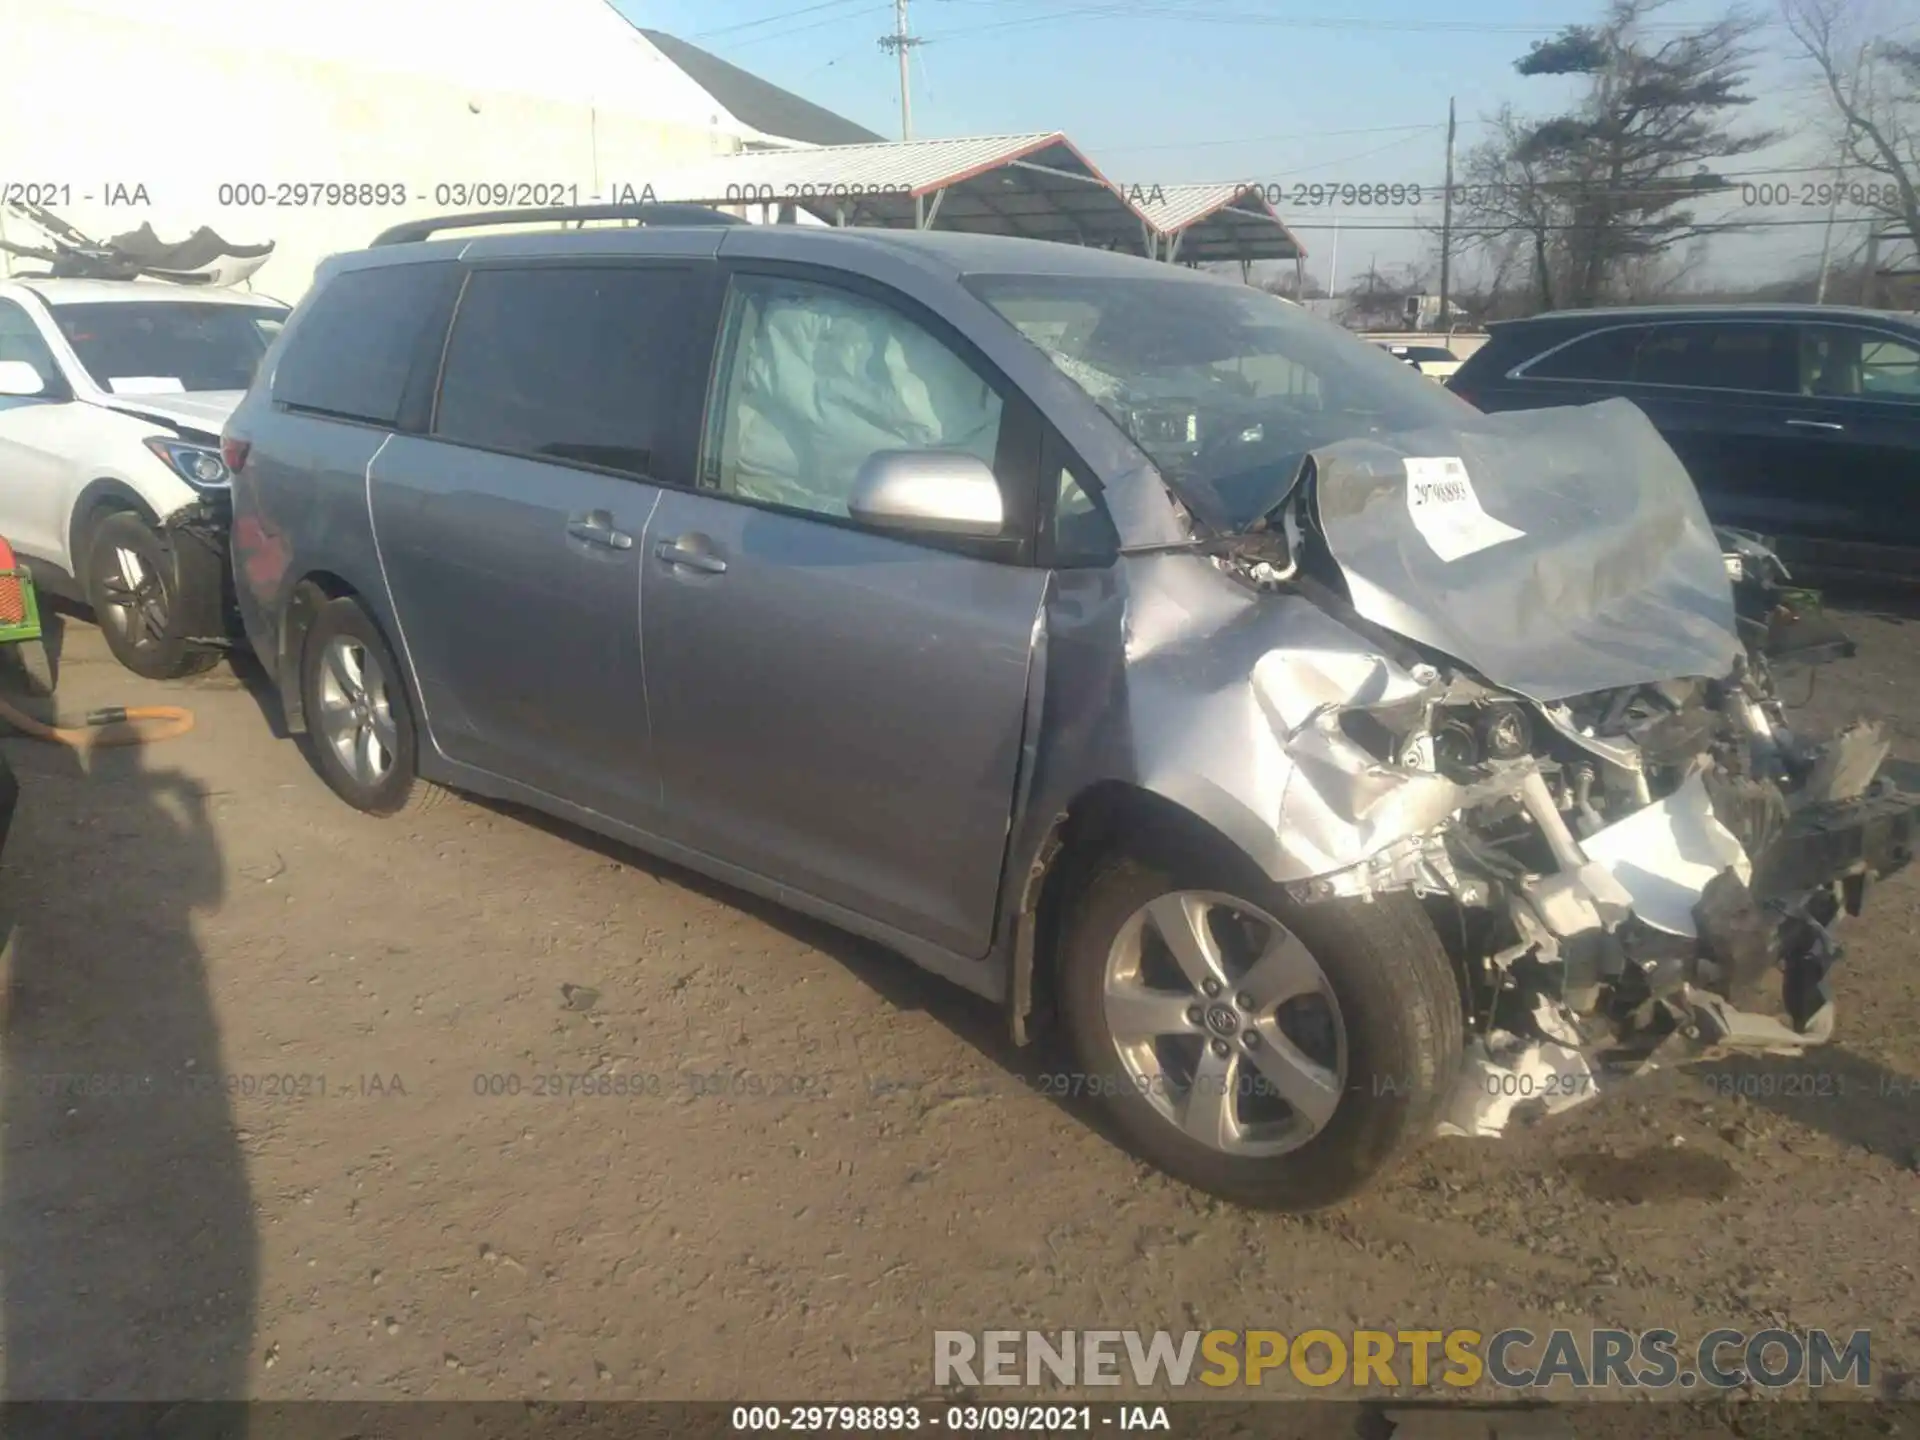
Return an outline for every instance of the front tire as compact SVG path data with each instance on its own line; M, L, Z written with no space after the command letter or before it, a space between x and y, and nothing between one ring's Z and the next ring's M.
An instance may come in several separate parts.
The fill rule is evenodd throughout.
M1332 1205L1362 1190L1430 1132L1463 1057L1463 1013L1452 963L1417 900L1408 893L1300 904L1248 866L1215 862L1163 867L1121 854L1099 864L1080 891L1065 933L1060 990L1066 1031L1080 1071L1133 1151L1180 1181L1243 1205L1296 1212Z
M182 618L196 612L192 598L180 594L181 574L171 543L135 512L119 511L106 515L93 527L87 549L86 576L87 601L113 655L125 668L148 679L171 680L206 671L219 661L219 651L190 643L181 626Z
M346 596L326 603L314 618L301 652L300 679L312 761L326 784L349 805L371 815L390 816L423 805L441 794L439 787L418 779L416 726L398 663L375 623L357 600Z

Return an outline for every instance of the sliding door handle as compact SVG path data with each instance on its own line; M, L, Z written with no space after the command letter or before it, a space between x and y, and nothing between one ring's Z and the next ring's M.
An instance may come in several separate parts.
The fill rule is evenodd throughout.
M571 518L566 527L566 534L584 542L617 550L628 550L634 545L632 536L615 528L610 514L603 510L595 510L584 516Z
M1843 424L1836 422L1802 419L1786 419L1785 424L1792 427L1814 429L1830 432L1843 432L1845 428Z
M726 573L727 562L709 551L693 548L682 541L662 541L656 547L655 552L658 558L670 564L710 574Z

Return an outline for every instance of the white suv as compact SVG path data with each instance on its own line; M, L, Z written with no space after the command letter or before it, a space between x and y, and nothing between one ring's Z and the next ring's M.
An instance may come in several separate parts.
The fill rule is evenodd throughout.
M218 434L288 312L288 306L248 293L154 281L38 278L0 281L0 534L11 542L43 589L90 605L116 657L136 674L170 679L208 667L230 634L229 499Z

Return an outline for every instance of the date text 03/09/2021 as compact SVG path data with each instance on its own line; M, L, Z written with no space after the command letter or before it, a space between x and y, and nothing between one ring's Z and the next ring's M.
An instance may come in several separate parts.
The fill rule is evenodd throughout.
M406 1097L409 1093L406 1083L398 1073L240 1072L214 1071L189 1067L169 1072L44 1072L15 1077L8 1092L46 1099L124 1101L221 1096L268 1102L319 1100L348 1097L373 1098Z
M1174 1429L1168 1406L1155 1404L1005 1404L908 1402L870 1405L750 1404L731 1407L730 1430L740 1434L776 1432L865 1434L876 1435L942 1431L958 1434L1086 1434L1107 1431L1170 1431Z
M658 203L651 184L618 181L586 186L565 179L525 180L473 178L418 184L388 177L379 179L343 179L327 178L227 181L214 186L211 201L220 208L280 210L385 209L430 205L440 210L550 208L599 204L632 205Z
M541 180L471 178L419 184L388 177L376 179L331 179L230 180L214 186L210 198L216 207L249 210L387 210L430 205L440 210L553 208L592 205L634 206L660 204L664 198L650 181L616 181L588 184L558 178ZM719 196L703 197L702 203L754 205L803 201L851 201L911 193L905 184L822 181L777 184L728 182ZM56 198L71 195L71 187L37 187Z

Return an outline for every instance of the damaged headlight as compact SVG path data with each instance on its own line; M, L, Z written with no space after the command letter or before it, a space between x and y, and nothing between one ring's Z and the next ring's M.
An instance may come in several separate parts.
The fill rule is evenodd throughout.
M1482 755L1492 760L1513 760L1530 753L1533 742L1533 727L1525 710L1517 704L1499 702L1482 707L1474 728Z
M145 442L149 449L164 462L181 478L197 488L218 488L228 486L230 473L217 448L168 437L152 437Z
M1439 708L1432 717L1431 729L1423 728L1399 737L1394 759L1405 768L1436 771L1464 781L1479 767L1489 762L1518 760L1534 752L1535 728L1526 708L1512 702L1496 701L1477 705Z

